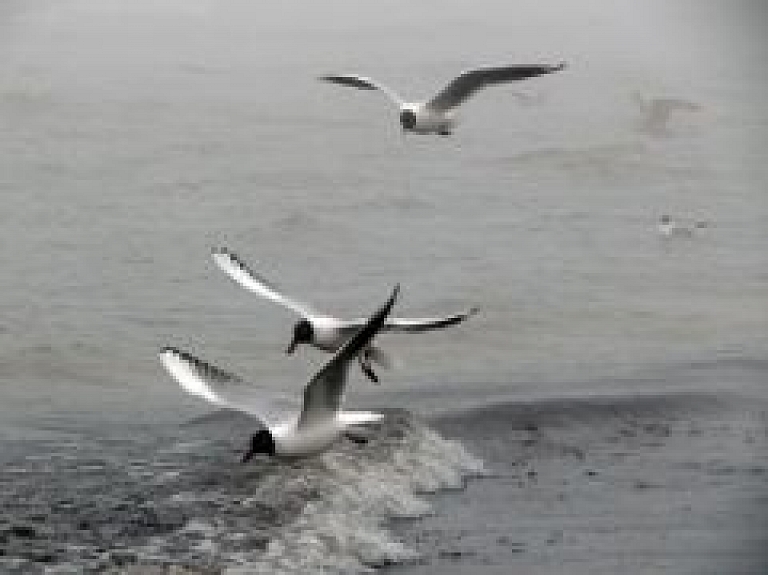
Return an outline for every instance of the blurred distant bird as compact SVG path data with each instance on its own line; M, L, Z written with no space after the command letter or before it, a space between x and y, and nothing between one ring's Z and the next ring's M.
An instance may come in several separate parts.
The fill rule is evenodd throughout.
M640 121L640 127L644 132L661 135L667 132L670 120L673 113L680 112L694 112L700 110L700 106L693 102L681 99L673 98L644 98L640 93L635 93L634 97L642 112L643 116Z
M662 214L657 227L659 234L663 237L684 236L691 237L696 229L709 227L709 223L705 221L695 221L687 222L672 218L667 214Z
M212 256L216 264L239 285L257 294L283 306L298 314L302 318L295 324L292 340L285 353L293 353L298 344L308 344L327 352L334 352L355 332L366 322L364 318L345 320L317 312L309 305L282 294L279 289L254 272L235 254L224 248L213 250ZM417 333L451 326L462 322L476 313L478 308L472 308L463 312L443 317L429 318L391 318L383 324L382 331L393 331ZM371 360L385 367L391 363L387 354L379 348L372 345L367 345L362 348L359 360L363 373L376 384L380 381L371 366Z
M381 420L383 416L379 413L360 411L345 411L341 410L349 363L363 350L382 327L397 297L398 291L396 287L387 302L362 325L339 349L335 354L315 375L304 389L303 401L299 408L280 407L279 403L270 401L269 397L254 398L254 388L239 378L184 352L168 346L161 351L161 360L168 371L187 392L205 399L217 406L240 411L259 419L264 428L252 436L249 448L242 459L243 464L257 454L291 458L304 457L325 451L344 435L360 439L359 426Z
M456 119L454 110L477 91L488 86L525 79L562 70L566 67L563 61L555 66L543 65L526 65L480 68L463 72L427 102L406 102L393 90L367 77L352 74L328 75L319 78L324 81L365 90L381 90L400 108L400 123L404 132L428 134L450 135L455 127Z

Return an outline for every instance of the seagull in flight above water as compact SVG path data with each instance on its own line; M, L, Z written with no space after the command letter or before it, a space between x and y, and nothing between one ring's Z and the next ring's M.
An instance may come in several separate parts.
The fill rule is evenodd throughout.
M299 344L308 344L327 352L334 352L354 333L366 322L365 318L349 320L341 319L317 312L311 306L283 294L279 289L252 270L235 254L225 248L213 250L212 255L215 262L230 278L243 287L296 313L300 318L294 327L292 340L285 353L292 354ZM382 331L394 331L416 333L457 325L477 313L478 308L472 308L463 312L442 317L424 318L390 318L382 325ZM372 360L385 367L391 363L387 354L377 347L369 344L361 348L358 359L363 371L369 379L375 383L380 383L371 366Z
M566 64L562 62L556 65L524 65L480 68L463 72L427 102L407 102L396 92L384 85L368 77L351 74L332 74L321 76L320 80L364 90L379 90L388 96L391 101L397 105L400 111L400 123L404 132L412 132L422 134L451 135L456 123L455 109L476 92L483 88L493 85L521 80L563 70Z
M176 348L166 347L160 353L161 361L172 376L190 394L204 398L216 406L240 411L259 419L264 428L252 436L249 448L241 462L246 462L258 454L288 458L297 458L318 454L328 449L343 436L348 434L354 437L356 427L381 420L384 416L379 413L360 411L342 411L344 391L349 364L382 328L398 294L398 285L385 304L368 319L336 352L305 386L301 407L292 409L264 398L253 399L254 388L241 379Z

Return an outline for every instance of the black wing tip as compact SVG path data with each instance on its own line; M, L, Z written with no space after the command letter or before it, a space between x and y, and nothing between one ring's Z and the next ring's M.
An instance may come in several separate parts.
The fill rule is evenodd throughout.
M473 68L464 69L459 75L460 76L471 74L495 72L514 71L519 71L523 70L536 71L540 73L545 73L559 71L567 68L568 64L566 60L561 60L556 64L505 64L501 63L497 64L490 64Z
M379 322L383 324L384 320L389 314L399 296L400 290L400 283L396 283L386 302L372 315L368 322L375 324ZM381 326L376 329L378 330Z
M387 314L398 298L401 287L399 282L395 284L395 285L388 300L387 301L384 307L387 309Z
M160 355L171 355L191 363L197 363L201 361L191 354L176 347L172 346L166 346L161 349Z
M215 247L211 249L211 255L215 257L216 256L224 256L232 260L238 261L238 257L235 252L226 247Z
M221 247L212 249L212 257L223 256L231 263L237 267L249 273L254 274L248 267L242 259L233 251L225 247Z
M239 381L238 377L227 372L191 354L173 346L164 346L161 351L161 356L170 355L184 362L195 369L202 376L215 378L221 381Z
M196 357L189 353L178 348L171 346L166 346L161 349L160 356L170 355L187 363L197 365L203 362Z
M165 347L161 348L160 354L163 355L169 354L174 355L181 355L183 352L177 348L172 346L163 346Z
M225 247L221 248L214 248L212 251L212 257L221 256L225 257L230 264L270 289L276 291L280 291L280 288L275 284L258 273L243 260L233 251Z
M326 74L328 75L319 76L318 80L355 88L367 90L377 90L376 86L372 85L364 79L354 74Z
M345 345L348 346L352 342L361 339L371 339L382 327L386 318L390 313L399 295L400 289L400 284L396 283L388 299L367 321L366 325L361 328Z
M400 283L398 282L394 287L388 299L385 304L381 307L376 315L379 316L380 320L382 324L386 317L388 316L392 309L399 296L400 290Z

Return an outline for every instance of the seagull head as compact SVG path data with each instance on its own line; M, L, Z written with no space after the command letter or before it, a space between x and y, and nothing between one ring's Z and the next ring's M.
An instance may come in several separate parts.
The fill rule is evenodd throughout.
M311 323L306 319L302 319L295 324L292 341L286 351L287 355L294 352L297 345L302 343L311 344L314 338L314 332Z
M268 430L264 429L252 436L249 449L243 457L241 462L244 463L250 460L254 455L263 454L270 456L274 456L276 452L274 439Z
M403 109L400 114L400 122L403 130L412 130L415 128L417 121L416 115L413 110L407 109Z

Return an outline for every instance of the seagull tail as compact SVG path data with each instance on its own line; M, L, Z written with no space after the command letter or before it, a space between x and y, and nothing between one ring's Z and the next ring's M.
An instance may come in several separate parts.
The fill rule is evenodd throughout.
M340 411L337 416L342 423L347 426L352 425L361 425L378 422L384 418L384 414L367 411Z

